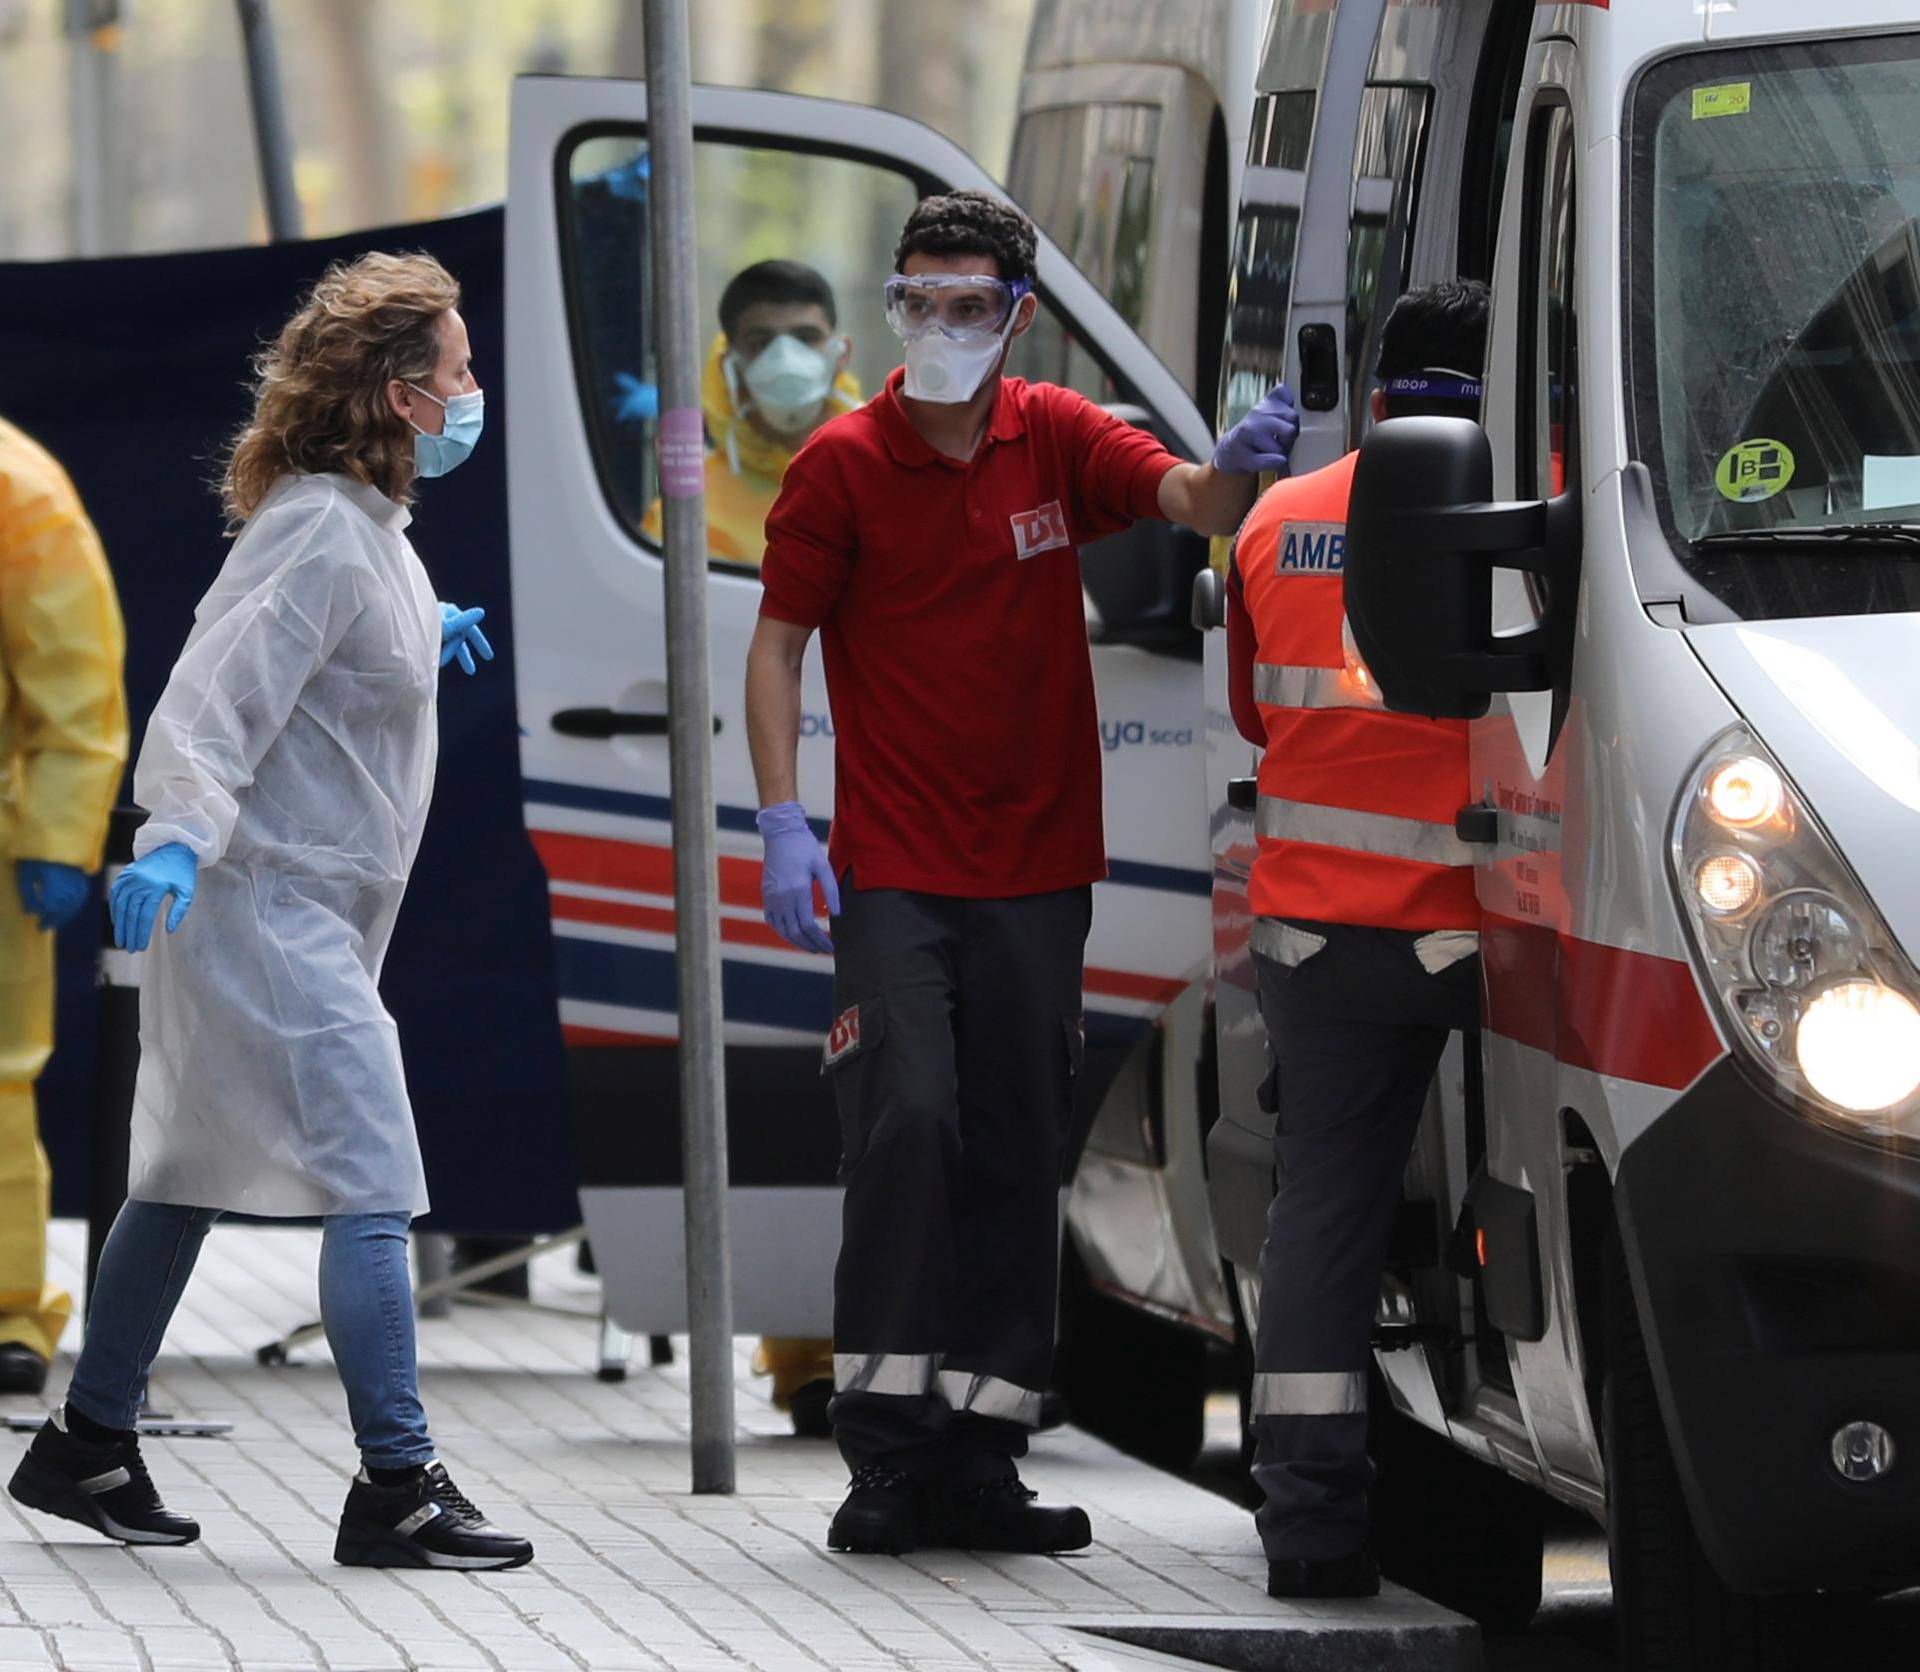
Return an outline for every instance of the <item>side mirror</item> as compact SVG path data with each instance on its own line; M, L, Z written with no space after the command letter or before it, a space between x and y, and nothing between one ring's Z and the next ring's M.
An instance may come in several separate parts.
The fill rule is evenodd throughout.
M1225 626L1227 598L1225 576L1210 565L1194 576L1190 606L1190 617L1193 628L1202 633Z
M1424 416L1390 419L1376 426L1361 448L1351 492L1344 566L1344 602L1356 644L1390 709L1439 717L1476 718L1486 713L1493 692L1551 689L1548 627L1497 638L1491 628L1493 569L1503 567L1549 574L1547 501L1492 502L1492 452L1484 429L1471 419Z
M1123 644L1197 659L1202 650L1190 619L1190 593L1195 574L1208 566L1209 541L1193 531L1146 519L1123 531L1092 543L1082 549L1082 582L1092 608L1089 615L1089 637L1098 644Z

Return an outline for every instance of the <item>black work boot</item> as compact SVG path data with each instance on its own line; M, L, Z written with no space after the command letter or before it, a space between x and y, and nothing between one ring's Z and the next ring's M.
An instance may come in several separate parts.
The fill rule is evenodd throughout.
M113 1539L129 1544L180 1545L197 1541L201 1530L193 1519L169 1512L161 1502L140 1453L137 1436L129 1430L110 1442L95 1444L77 1438L68 1430L64 1411L53 1413L37 1433L14 1473L7 1489L15 1502L88 1526Z
M1370 1551L1364 1548L1350 1555L1328 1559L1290 1559L1268 1562L1268 1595L1282 1599L1319 1598L1356 1598L1377 1596L1380 1588L1380 1567Z
M451 1481L443 1464L434 1462L405 1484L386 1486L375 1484L363 1468L354 1478L342 1515L333 1558L338 1564L351 1566L504 1569L525 1565L534 1555L531 1542L493 1527Z
M1010 1460L1004 1460L1004 1470L957 1484L942 1495L937 1514L938 1530L928 1541L954 1548L1037 1554L1058 1553L1086 1548L1093 1540L1087 1513L1078 1507L1039 1505L1036 1493L1022 1483Z
M925 1500L921 1485L900 1471L882 1464L866 1464L854 1472L849 1493L830 1523L827 1542L831 1550L853 1553L898 1555L914 1551L924 1534Z
M48 1361L23 1342L12 1341L0 1344L0 1394L39 1395L44 1389L48 1372Z

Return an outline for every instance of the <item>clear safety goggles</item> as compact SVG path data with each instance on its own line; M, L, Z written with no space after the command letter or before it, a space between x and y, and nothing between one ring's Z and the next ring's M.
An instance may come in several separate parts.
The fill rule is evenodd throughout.
M1023 277L1008 282L990 275L943 274L892 275L883 284L884 313L889 326L903 342L913 341L938 327L948 337L961 338L996 335L1003 329L1020 299L1031 291L1031 282Z

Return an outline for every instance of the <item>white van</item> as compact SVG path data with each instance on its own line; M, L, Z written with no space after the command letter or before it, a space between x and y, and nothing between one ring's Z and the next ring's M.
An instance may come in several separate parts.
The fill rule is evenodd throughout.
M644 525L656 495L654 425L621 396L625 378L650 383L646 88L640 83L529 77L514 87L507 237L510 510L519 711L527 824L549 877L584 1213L615 1321L636 1333L683 1328L684 1306L662 560ZM1168 1029L1183 1029L1184 1099L1191 1107L1211 932L1199 635L1189 621L1189 582L1209 561L1205 540L1150 523L1087 549L1085 571L1106 770L1111 879L1099 886L1086 970L1087 1100L1138 1113L1161 1102ZM827 1335L839 1231L838 1124L817 1067L831 1011L829 961L790 950L761 921L754 791L742 707L743 661L761 596L753 569L716 559L710 589L737 1326L745 1332ZM731 274L775 256L808 263L831 281L861 388L874 393L898 358L878 295L900 226L921 194L993 182L951 143L909 119L870 109L745 90L695 89L699 282L707 320ZM1012 371L1069 385L1148 427L1184 458L1206 458L1214 433L1179 380L1050 239L1041 239L1038 280L1042 316L1016 349ZM817 659L808 662L800 752L801 794L817 815L832 808L832 725ZM1228 1316L1222 1271L1209 1237L1191 1261L1207 1288L1191 1309ZM1208 1237L1196 1129L1187 1119L1186 1224Z
M1394 706L1472 717L1474 804L1460 809L1485 911L1483 1031L1443 1067L1381 1303L1378 1362L1401 1435L1383 1434L1381 1537L1422 1558L1436 1589L1492 1617L1524 1612L1539 1587L1539 1523L1501 1495L1504 1474L1605 1521L1625 1663L1650 1668L1776 1665L1792 1595L1896 1589L1920 1580L1920 702L1920 32L1910 7L1888 1L1519 4L1282 0L1263 60L1263 95L1314 101L1293 312L1277 326L1235 311L1226 380L1302 363L1305 333L1330 326L1338 397L1322 408L1326 457L1362 441L1370 352L1354 319L1302 317L1306 250L1361 245L1348 130L1381 97L1408 103L1374 319L1398 287L1464 272L1490 278L1495 292L1484 421L1407 419L1364 436L1346 547L1347 605L1357 642ZM1209 723L1221 1118L1208 1137L1215 1230L1243 1293L1253 1287L1271 1178L1271 1124L1254 1095L1266 1067L1246 944L1252 753L1220 714ZM1379 57L1393 41L1405 73L1352 102L1356 41ZM1492 1467L1467 1475L1404 1434L1415 1424ZM1210 635L1207 690L1218 704L1222 634ZM1220 587L1206 576L1195 607L1213 621Z

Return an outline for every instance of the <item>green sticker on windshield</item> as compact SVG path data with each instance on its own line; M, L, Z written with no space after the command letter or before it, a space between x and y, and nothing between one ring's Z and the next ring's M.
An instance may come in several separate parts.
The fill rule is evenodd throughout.
M1794 474L1795 464L1794 455L1786 445L1774 439L1751 439L1735 444L1721 458L1716 469L1715 484L1723 498L1740 503L1756 502L1770 498L1788 486Z
M1748 113L1751 107L1751 84L1744 82L1697 88L1692 91L1692 115L1694 120Z

